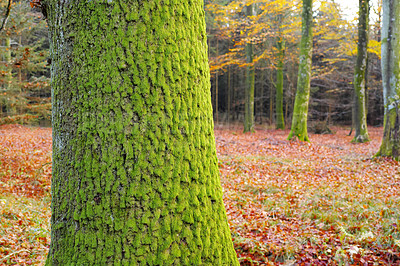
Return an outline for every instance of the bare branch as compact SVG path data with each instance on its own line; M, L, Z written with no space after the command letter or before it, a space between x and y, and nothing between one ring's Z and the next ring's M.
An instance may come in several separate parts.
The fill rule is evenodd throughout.
M0 29L0 33L2 31L8 19L10 12L11 8L12 0L9 0L8 3L6 12L4 17L3 22Z

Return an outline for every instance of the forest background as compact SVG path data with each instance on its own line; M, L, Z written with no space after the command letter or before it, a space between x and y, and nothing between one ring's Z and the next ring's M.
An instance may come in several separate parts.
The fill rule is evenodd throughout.
M244 16L243 5L252 3L240 1L211 1L206 3L207 30L208 34L214 116L217 124L243 120L246 80L246 66L255 65L255 90L254 94L255 122L273 124L276 118L275 109L277 78L280 68L283 76L283 120L290 124L294 103L297 84L299 45L301 34L301 1L252 1L258 11L252 16ZM316 1L313 15L314 25L310 103L309 108L309 125L315 129L315 125L320 123L350 125L352 120L354 67L357 53L357 27L358 15L349 16L335 1ZM368 52L367 89L368 125L383 125L383 106L380 59L380 43L381 3L377 2L371 6ZM246 52L245 48L247 43L253 44L252 62L246 59Z
M211 87L214 118L217 125L240 125L244 118L246 78L246 69L250 66L254 67L254 117L256 124L273 125L276 118L275 114L277 77L280 68L283 76L283 115L286 126L290 125L293 109L297 84L299 45L301 34L301 1L271 0L233 1L220 0L212 1L205 0L205 5L211 77ZM5 27L0 33L2 41L2 60L0 66L0 124L21 122L49 126L51 109L50 76L49 48L46 23L41 16L40 10L31 9L25 1L13 1L11 11ZM326 124L351 125L354 88L354 69L357 52L357 14L349 15L336 1L317 1L314 5L314 27L311 90L309 109L309 125L314 131L323 130ZM383 97L381 80L380 47L381 2L371 2L368 54L367 86L367 124L374 126L383 125ZM246 15L244 9L249 4L256 6L254 14L250 16ZM252 61L247 60L246 47L248 43L252 44ZM9 1L1 1L3 15Z

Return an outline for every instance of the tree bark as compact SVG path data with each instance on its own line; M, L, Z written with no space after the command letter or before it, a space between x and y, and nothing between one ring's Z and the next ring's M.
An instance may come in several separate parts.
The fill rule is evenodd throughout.
M253 61L253 44L250 42L248 42L245 47L246 53L246 62L248 65L246 68L246 73L245 96L245 107L244 128L244 132L254 132L254 99L255 73ZM254 8L253 4L249 4L246 11L247 16L251 16L254 15Z
M382 34L382 72L383 90L385 111L384 124L384 133L381 146L377 156L387 156L399 160L400 150L400 112L399 108L400 98L400 24L400 3L396 0L383 0Z
M232 66L228 65L228 77L227 94L227 122L228 126L230 123L231 105L231 96L232 92L231 85L231 67Z
M8 116L18 115L17 104L18 95L16 89L18 88L14 88L11 84L12 78L12 68L11 63L12 59L11 50L11 38L6 36L5 43L6 50L5 55L5 60L7 67L5 80L6 84L5 88L7 89L8 93L9 96L10 94L10 98L8 102L7 113Z
M353 117L354 121L353 123L355 130L355 134L354 138L351 142L357 143L361 143L369 141L367 125L366 119L367 115L366 104L366 80L368 53L367 51L368 45L369 17L369 0L359 0L359 11L358 34L358 49L357 60L355 68L354 77L354 113Z
M219 120L218 115L218 95L219 77L219 72L217 68L215 75L216 82L215 83L215 119L217 125ZM216 48L216 56L218 59L219 53L219 42L217 37L216 43L217 41Z
M285 40L281 37L280 37L277 44L278 52L277 76L276 87L276 107L275 111L276 115L276 129L285 129L284 117L283 110L283 70L284 66L285 48Z
M300 50L300 55L297 86L291 129L288 138L290 140L297 137L300 141L309 141L307 129L307 123L310 88L310 82L312 67L312 48L313 43L312 26L313 21L312 18L312 0L303 0L302 21L302 34Z
M203 0L147 1L125 0L75 1L47 0L47 7L52 59L51 73L52 81L53 157L51 243L46 265L239 265L233 246L224 207L218 169L214 136L203 4Z

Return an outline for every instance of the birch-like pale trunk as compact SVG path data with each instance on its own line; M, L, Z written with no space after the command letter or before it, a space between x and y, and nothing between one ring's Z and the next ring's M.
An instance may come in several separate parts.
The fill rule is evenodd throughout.
M399 160L400 152L400 63L400 4L398 0L383 0L382 33L382 76L385 114L384 121L384 133L380 149L377 156L387 156Z

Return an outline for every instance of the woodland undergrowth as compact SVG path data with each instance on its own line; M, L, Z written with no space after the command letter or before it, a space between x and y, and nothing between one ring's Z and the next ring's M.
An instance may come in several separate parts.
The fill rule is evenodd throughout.
M360 144L351 144L352 136L347 136L348 129L334 128L336 134L324 135L310 135L311 144L285 140L290 131L258 129L254 134L243 134L241 130L223 128L215 131L222 185L224 190L224 199L236 251L242 265L308 265L400 265L400 163L387 158L372 158L379 148L383 128L369 128L371 142ZM26 127L17 125L0 126L0 265L43 265L50 241L51 129Z

